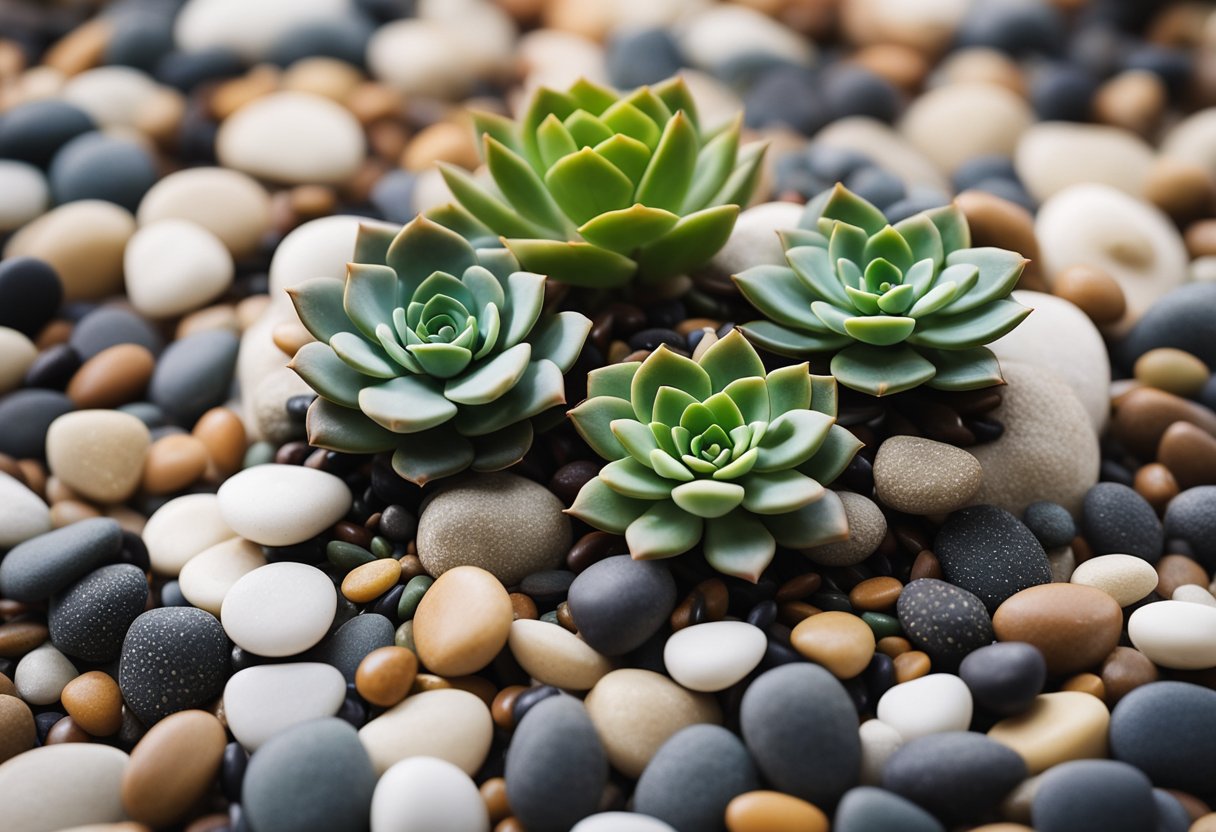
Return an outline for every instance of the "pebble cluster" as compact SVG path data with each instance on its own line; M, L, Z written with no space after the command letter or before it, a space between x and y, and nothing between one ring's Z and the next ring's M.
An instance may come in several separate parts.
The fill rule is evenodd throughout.
M930 832L1216 832L1216 161L1216 10L1210 4L1097 0L648 0L119 0L109 3L0 3L0 830L100 832ZM1014 297L1036 311L994 346L1008 385L953 397L898 395L884 409L845 393L839 421L867 444L836 485L849 520L849 540L779 555L756 584L717 575L700 556L633 561L623 540L562 514L601 464L567 424L546 432L513 470L419 488L397 477L386 459L309 448L303 418L314 394L284 364L309 339L283 290L315 276L343 277L359 221L398 224L451 199L433 163L480 164L465 104L506 114L539 85L564 87L581 76L627 89L680 72L710 127L744 110L748 137L772 142L757 196L686 299L585 309L595 326L567 388L575 405L587 370L667 347L687 353L746 312L727 276L782 257L774 230L796 226L806 199L839 181L898 219L957 198L978 244L1018 250L1032 260Z

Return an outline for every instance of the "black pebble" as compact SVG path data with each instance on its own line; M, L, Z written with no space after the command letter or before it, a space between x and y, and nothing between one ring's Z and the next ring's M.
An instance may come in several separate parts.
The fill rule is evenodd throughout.
M939 530L934 547L947 581L974 593L992 613L1005 599L1028 587L1052 582L1050 565L1043 547L1026 526L1009 512L995 506L981 505L963 509L953 514Z
M548 698L559 695L561 691L550 685L535 685L521 692L514 700L511 714L514 724L518 725L532 708Z
M417 516L410 510L400 505L394 504L385 508L381 514L379 531L390 540L399 543L407 543L413 540L416 534L418 523Z
M1022 642L1003 642L985 646L969 654L959 666L959 675L970 690L975 703L993 714L1004 716L1020 713L1029 707L1042 690L1046 679L1046 662L1041 652L1035 646Z
M1082 532L1094 555L1117 553L1135 555L1153 564L1160 559L1164 542L1163 527L1154 510L1143 497L1130 487L1117 483L1099 483L1088 491L1083 501L1081 524Z
M1113 760L1075 760L1052 767L1044 773L1033 795L1032 816L1036 832L1141 832L1155 828L1156 808L1150 780L1133 766Z
M603 655L621 655L639 647L664 623L676 605L677 593L675 582L667 566L656 561L635 560L627 555L618 555L598 561L579 574L569 586L567 601L570 613L584 640Z
M897 602L897 615L907 637L919 648L931 657L934 667L953 668L972 651L990 644L993 639L991 617L983 602L971 592L941 580L925 578L913 581L906 585Z
M125 14L116 20L104 53L106 64L130 66L151 73L162 58L174 49L173 21L171 16L151 14Z
M205 331L175 341L167 347L158 361L149 385L148 397L183 425L189 427L206 411L223 403L227 397L234 372L239 342L236 335L227 331Z
M59 100L46 99L20 104L6 111L0 119L0 158L20 160L45 168L61 147L74 138L95 129L96 125L91 117L78 107Z
M833 821L833 829L837 832L937 832L946 832L938 820L914 803L889 791L871 786L859 786L846 793L839 803Z
M29 387L53 390L63 390L71 378L83 363L78 353L66 342L49 347L41 352L27 370L24 381Z
M222 759L220 777L220 784L223 795L231 802L239 802L241 798L241 785L248 762L250 756L239 743L234 741L227 744Z
M1077 534L1076 524L1067 509L1056 503L1048 501L1039 501L1029 504L1023 514L1023 521L1039 541L1045 549L1053 549L1069 545Z
M1195 557L1209 573L1216 571L1216 484L1189 488L1171 500L1165 513L1164 532L1167 537L1185 542Z
M1072 64L1061 63L1049 66L1039 71L1033 80L1030 92L1031 103L1039 119L1045 121L1089 121L1092 101L1098 86L1098 80L1084 69Z
M356 669L364 657L375 649L393 645L395 629L391 621L383 615L372 613L365 613L349 619L318 645L308 651L300 661L314 661L327 663L337 668L348 682L353 682Z
M90 312L81 319L73 330L69 342L85 361L107 348L120 344L133 343L145 347L155 355L160 352L162 345L161 337L147 321L128 309L117 306L104 306Z
M574 573L567 570L554 569L556 570L544 570L527 575L520 584L519 591L528 596L542 609L555 607L567 598L571 586L575 579Z
M955 42L957 47L988 47L1019 57L1032 54L1059 54L1063 49L1067 31L1064 19L1060 11L1044 0L981 0L973 4L956 33Z
M51 423L60 416L73 410L75 405L65 395L56 391L36 389L14 391L0 400L0 453L19 459L29 458L40 459L44 458L46 434Z
M0 596L16 601L31 602L44 600L96 569L117 559L122 547L122 530L117 522L109 518L90 518L43 534L18 544L0 562Z
M118 679L124 702L148 728L170 714L191 708L204 707L221 694L230 673L229 643L220 622L208 612L194 608L169 607L150 610L135 619L128 631L122 647Z
M900 94L890 82L861 66L841 62L829 66L820 77L819 86L831 119L836 120L854 116L864 116L888 123L893 122L901 106Z
M305 22L290 27L275 39L264 56L265 61L286 67L299 60L310 57L327 57L339 60L362 69L367 45L375 29L371 21L361 15L348 13L340 18Z
M1129 369L1143 353L1158 347L1173 347L1191 353L1210 367L1216 367L1216 317L1210 313L1216 306L1216 283L1198 282L1184 285L1170 292L1155 302L1138 321L1120 345L1121 361Z
M52 597L48 613L51 643L68 656L95 662L111 661L119 656L126 633L130 625L145 609L148 595L148 587L144 572L132 564L113 564L96 569L62 592Z
M807 135L813 134L829 120L829 114L818 92L815 76L811 71L800 67L780 66L765 73L749 88L744 98L746 125L755 128L785 126Z
M213 47L194 52L172 52L167 54L158 61L154 74L159 81L183 92L190 92L194 87L209 81L215 81L239 75L245 68L244 62L236 52L224 47Z
M0 326L12 328L33 339L53 317L58 309L63 297L63 286L54 268L44 261L33 257L14 257L0 262Z

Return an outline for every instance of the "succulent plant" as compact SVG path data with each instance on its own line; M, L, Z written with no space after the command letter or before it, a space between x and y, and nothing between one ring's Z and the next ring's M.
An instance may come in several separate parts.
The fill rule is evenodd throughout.
M443 176L458 202L432 212L431 217L474 240L501 236L524 268L572 285L602 288L618 287L636 278L651 286L703 264L727 241L741 206L748 200L758 176L764 147L758 144L739 149L741 119L712 134L700 130L692 97L680 78L623 94L581 79L565 92L541 87L518 123L492 113L474 113L475 128L483 138L483 154L492 184L483 185L459 167L441 165Z
M809 202L800 228L781 234L788 266L759 265L734 276L741 293L768 319L747 323L742 330L756 344L773 352L797 358L832 351L831 373L843 385L878 397L926 384L941 390L971 390L1004 382L994 354L983 346L1014 329L1031 310L1007 298L1027 261L1015 252L991 247L970 248L970 232L966 219L955 205L919 213L892 226L878 208L839 185Z
M624 534L633 558L650 559L677 556L702 543L706 559L718 571L756 582L778 546L802 549L846 538L849 530L840 498L824 487L843 471L862 444L850 432L835 424L836 386L832 378L811 375L805 362L766 373L757 352L737 330L708 347L696 362L661 346L641 362L626 362L593 370L588 377L588 398L569 413L577 430L595 451L610 462L581 489L569 513L602 530Z
M469 469L492 472L519 462L533 442L532 417L566 402L563 374L576 362L592 323L578 312L542 313L546 278L522 270L505 249L477 250L456 233L419 216L395 234L391 230L361 225L345 281L329 278L310 279L289 291L301 322L317 340L300 348L289 365L319 394L306 416L310 445L358 454L394 450L392 465L401 476L418 484Z

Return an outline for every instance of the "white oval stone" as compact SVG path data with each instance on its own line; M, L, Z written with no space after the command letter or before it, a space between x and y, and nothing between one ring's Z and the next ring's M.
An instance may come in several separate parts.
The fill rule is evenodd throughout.
M815 51L810 41L793 30L755 9L737 5L725 4L712 6L689 18L677 31L677 39L683 56L692 64L702 69L712 71L734 58L760 55L804 66L810 65L815 58Z
M1145 597L1157 587L1158 576L1154 567L1142 558L1124 554L1109 554L1088 559L1075 567L1070 579L1071 583L1095 587L1110 595L1121 607L1125 607Z
M952 172L969 160L986 155L1012 155L1022 132L1035 122L1034 114L1025 100L1005 87L982 83L956 83L934 89L915 99L904 114L899 126L900 131L910 143L931 160L943 171Z
M350 12L351 0L260 0L252 4L244 0L188 0L176 17L174 32L176 43L183 51L194 52L220 47L233 50L251 64L260 60L277 39L301 24L339 19Z
M467 91L475 79L474 67L461 50L461 40L456 29L437 20L406 19L391 22L378 28L369 41L366 56L369 70L374 77L403 94L442 98L458 97Z
M970 691L961 678L952 674L936 673L893 686L879 700L875 714L879 719L896 730L905 742L921 737L943 732L968 730L972 716L973 703Z
M1198 585L1186 584L1176 588L1172 596L1172 600L1182 602L1199 604L1216 608L1216 598L1209 589Z
M365 140L361 126L349 110L322 96L300 92L277 92L257 99L241 108L221 124L216 139L217 158L224 165L261 178L285 184L338 184L350 178L358 170L366 155Z
M1162 142L1161 152L1163 156L1204 166L1216 176L1216 107L1210 107L1194 113L1171 128ZM1216 28L1209 18L1208 30Z
M741 680L757 666L763 657L767 646L767 638L762 630L746 622L734 621L715 621L684 628L673 633L667 641L664 650L664 662L668 672L677 683L691 690L710 692L723 690Z
M153 571L164 576L177 577L188 561L203 551L221 542L234 538L236 534L223 518L217 496L209 493L181 495L165 503L149 517L141 535L148 550Z
M677 832L674 828L665 822L653 817L633 812L614 811L599 813L586 817L571 828L570 832Z
M208 548L189 560L180 570L179 585L182 594L192 605L219 617L223 601L231 587L243 576L268 563L259 546L239 537L233 537Z
M49 509L45 502L29 488L8 474L0 472L0 549L8 549L31 538L51 530L52 526Z
M316 277L345 278L346 266L352 256L359 227L362 223L381 229L399 230L399 226L353 215L335 215L310 221L291 231L279 244L275 250L269 270L270 292L275 297L284 290Z
M576 635L558 625L535 619L519 619L512 622L508 642L512 654L523 669L538 682L573 691L588 690L614 668L612 662L597 652Z
M19 697L29 704L35 706L52 704L58 701L64 687L79 675L74 665L64 654L50 644L46 643L23 656L18 663L14 672L13 681Z
M490 822L485 802L470 776L448 761L433 757L417 756L397 762L383 774L377 783L371 803L371 832L489 832Z
M324 637L333 621L337 605L337 591L325 573L315 567L295 562L278 562L259 567L238 579L227 592L221 607L221 622L229 638L241 648L257 655L269 657L293 656L312 647Z
M38 356L38 350L26 335L12 328L0 326L0 396L20 386L26 372Z
M1216 667L1216 607L1173 600L1166 600L1148 604L1136 610L1128 619L1128 635L1134 646L1157 665L1171 669L1196 670Z
M741 212L727 242L711 261L711 267L717 272L724 275L733 275L758 265L785 265L784 253L778 231L797 227L804 211L804 206L784 201L776 201L753 206Z
M881 773L888 760L905 743L898 730L879 719L871 719L859 725L859 737L861 744L861 773L860 780L862 784L875 786L881 784Z
M359 732L359 736L377 772L381 774L400 761L416 757L433 757L445 760L471 776L479 769L488 754L493 734L493 722L488 708L479 697L466 691L455 689L439 689L412 695L367 723Z
M221 515L235 533L258 544L269 546L288 546L310 539L343 518L352 505L352 495L343 481L332 474L301 466L274 464L262 464L242 471L225 481L217 493Z
M87 70L70 78L61 90L61 98L85 111L102 127L134 127L142 109L160 93L160 87L150 76L141 70L126 66L113 65L99 67Z
M276 734L292 726L309 720L332 716L338 712L345 698L346 682L341 672L329 664L313 662L258 665L235 673L226 684L223 696L223 706L228 727L237 741L251 753Z
M252 253L260 239L271 227L270 198L265 188L251 177L238 171L216 167L201 167L177 171L161 179L143 197L137 210L137 221L142 226L168 219L188 220L208 230L224 244L235 257Z
M1044 122L1033 125L1023 134L1017 147L1014 159L1018 176L1031 195L1041 202L1072 185L1089 182L1104 184L1133 196L1140 196L1143 192L1143 185L1155 161L1154 151L1144 140L1124 129L1106 126L1064 122Z
M100 743L63 743L39 747L20 754L0 765L0 804L3 808L3 827L10 832L53 832L83 825L117 823L127 818L121 799L121 782L129 756L120 750ZM62 792L70 783L70 795Z
M234 265L231 254L221 241L209 231L189 220L167 219L141 227L128 242L124 255L125 282L128 298L137 311L154 318L176 317L199 308L224 293L231 284L234 276Z
M0 204L0 232L11 231L40 216L50 202L49 187L45 176L38 168L23 162L12 160L0 160L0 192L5 195Z

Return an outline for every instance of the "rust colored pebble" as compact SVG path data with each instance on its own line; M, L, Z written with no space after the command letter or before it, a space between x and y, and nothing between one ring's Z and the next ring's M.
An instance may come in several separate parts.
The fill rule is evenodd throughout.
M9 759L34 747L37 737L34 717L28 705L14 694L0 693L0 764Z
M393 587L400 579L402 570L399 562L392 558L381 558L358 566L346 575L341 584L342 594L353 603L360 604L370 603Z
M902 683L926 676L929 672L931 667L930 657L922 651L913 650L897 655L893 661L897 683Z
M75 326L68 320L56 319L47 324L40 332L35 340L35 345L40 352L59 344L68 342Z
M800 622L791 632L791 644L799 654L823 666L840 679L849 679L858 675L866 668L873 657L876 645L872 629L859 617L847 612L831 611L815 615Z
M1126 313L1126 301L1120 285L1105 271L1089 265L1075 265L1065 269L1056 276L1053 282L1053 292L1058 296L1073 303L1097 324L1109 324L1119 321Z
M172 434L158 439L149 447L144 465L143 488L150 495L166 495L185 489L202 477L206 470L209 458L207 448L201 440L189 434Z
M1108 707L1114 707L1116 703L1133 690L1141 686L1158 680L1159 672L1156 666L1143 654L1131 647L1118 646L1104 660L1100 670L1100 676L1104 691L1104 700Z
M1196 561L1190 557L1179 554L1167 554L1160 559L1155 566L1158 577L1157 594L1166 600L1172 598L1174 591L1180 586L1192 584L1207 587L1210 581L1207 571Z
M674 631L678 631L694 624L704 622L704 602L698 593L694 591L684 598L675 608L669 618L670 627Z
M732 799L726 808L725 819L728 832L827 832L829 825L827 816L818 808L805 800L779 792L758 790L741 794Z
M48 473L45 467L37 460L26 459L16 461L19 475L17 478L23 481L26 486L40 496L45 498Z
M505 779L501 777L493 777L484 781L479 788L481 795L492 823L497 823L510 815L511 810L508 802Z
M398 559L401 569L401 580L406 583L411 579L420 575L427 574L417 554L408 554Z
M994 633L999 641L1025 641L1037 647L1044 656L1049 674L1060 675L1076 673L1098 666L1118 644L1123 625L1123 613L1117 602L1108 594L1094 587L1068 583L1054 583L1030 587L1014 594L999 606L993 616Z
M822 576L816 572L808 572L785 581L778 589L774 599L780 604L791 601L801 601L818 591L822 584Z
M11 678L3 673L0 673L0 695L5 695L16 696L16 687Z
M404 699L414 683L418 668L417 656L410 649L397 646L385 646L368 653L358 665L355 676L356 691L368 702L379 707L390 708Z
M1134 488L1158 513L1162 513L1172 498L1180 492L1178 481L1168 467L1159 463L1151 463L1138 469L1134 479Z
M876 646L876 650L893 659L898 656L913 649L909 640L901 636L888 636L879 640Z
M939 560L933 552L927 549L923 549L916 555L911 568L909 581L925 578L931 578L941 580L944 576Z
M200 710L187 710L172 714L151 727L132 750L121 781L121 797L124 808L130 817L155 827L169 826L181 820L209 789L219 771L227 739L224 727L214 715Z
M1216 437L1186 422L1177 422L1167 427L1158 444L1157 459L1172 474L1177 489L1184 490L1197 486L1216 483Z
M883 576L867 579L856 585L849 593L850 604L855 608L865 612L881 612L890 610L894 608L903 588L903 584L896 578Z
M851 60L909 93L915 92L928 73L930 64L924 55L912 48L901 44L885 43L871 45L859 50L851 56Z
M1184 237L1188 251L1193 258L1209 256L1216 256L1216 219L1205 219L1191 224L1186 230Z
M44 744L49 745L69 743L86 743L91 742L92 738L84 729L79 726L71 716L66 716L55 722L47 733Z
M220 477L226 477L240 470L246 450L246 433L244 425L239 416L231 410L223 407L217 407L208 411L196 422L191 434L202 442L207 450L211 464Z
M112 408L138 399L145 390L155 367L155 358L149 350L141 345L127 343L113 346L99 352L83 364L72 377L66 389L67 396L80 408Z
M486 678L475 675L448 677L446 681L451 688L472 693L483 701L487 708L491 707L499 689Z
M107 737L116 734L121 727L123 699L117 682L109 675L100 671L89 671L71 680L62 690L61 701L69 716L73 718L78 726L92 736Z
M704 601L707 620L714 621L722 619L726 614L729 602L729 594L725 582L718 578L711 578L702 582L695 587L696 591L700 593Z
M536 605L532 598L522 593L515 592L508 594L511 600L513 613L513 620L526 619L534 619L538 618L538 610Z
M10 621L0 626L0 658L14 659L19 658L44 643L49 638L49 630L45 624L35 621Z
M1094 673L1085 672L1075 675L1065 680L1061 686L1061 690L1087 693L1101 700L1105 700L1105 687L1101 677Z
M568 603L563 601L556 608L555 613L558 624L573 633L577 633L578 629L569 610Z
M778 621L791 628L796 626L803 621L822 612L820 608L805 602L794 601L780 604L778 608Z
M454 686L445 678L436 674L426 673L418 673L415 677L410 690L410 695L436 690L450 689Z
M373 535L367 528L347 521L340 521L331 528L334 538L365 548L370 548Z
M513 714L515 701L518 696L529 688L521 685L513 685L504 688L496 695L491 706L491 715L496 725L505 730L512 730L514 726Z

